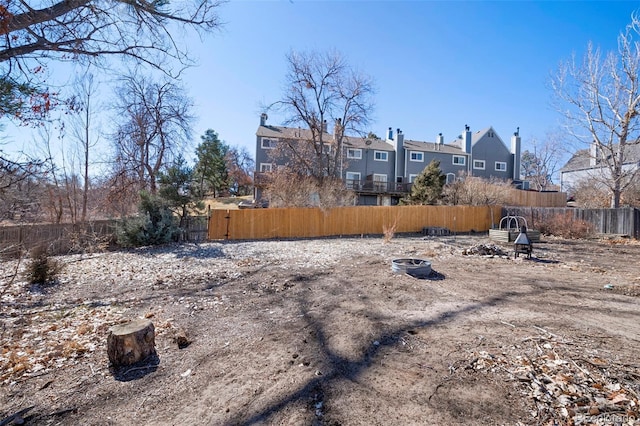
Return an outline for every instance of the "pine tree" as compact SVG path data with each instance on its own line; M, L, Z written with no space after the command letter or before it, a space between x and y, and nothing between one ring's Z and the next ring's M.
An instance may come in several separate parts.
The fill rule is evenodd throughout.
M411 192L408 198L408 204L433 205L441 199L444 185L446 180L446 176L441 171L439 167L440 161L432 160L430 164L417 176L412 185Z

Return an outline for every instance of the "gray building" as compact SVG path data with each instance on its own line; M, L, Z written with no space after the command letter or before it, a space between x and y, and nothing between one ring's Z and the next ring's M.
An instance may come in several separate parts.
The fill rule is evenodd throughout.
M444 136L440 133L434 142L419 141L406 139L402 130L389 128L383 140L358 137L345 137L343 141L343 151L341 163L341 176L347 188L354 190L358 195L358 204L367 205L393 205L410 192L412 182L432 160L437 160L443 173L447 176L447 184L468 175L512 181L517 184L521 184L520 173L520 162L521 140L518 130L512 135L510 148L505 144L492 127L481 130L474 133L466 126L460 136L450 143L444 143ZM271 172L280 165L284 165L287 160L275 160L271 152L277 145L279 140L312 140L310 130L268 125L266 114L262 114L260 124L256 133L256 151L255 198L260 199L262 195L261 174ZM331 141L334 137L329 133L325 133L322 140Z
M567 193L570 198L574 195L574 188L585 180L593 185L600 185L611 180L611 172L603 155L611 156L602 152L595 143L591 143L589 148L576 151L564 166L560 170L560 191ZM626 179L632 179L636 177L640 166L640 144L633 143L626 146L624 156L624 161L621 167L622 173ZM618 145L613 145L612 151L617 153Z

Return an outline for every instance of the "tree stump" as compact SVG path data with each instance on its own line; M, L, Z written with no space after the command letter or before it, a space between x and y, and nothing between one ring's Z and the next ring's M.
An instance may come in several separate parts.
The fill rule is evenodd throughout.
M118 325L112 327L108 336L107 349L109 359L114 367L131 365L143 360L151 355L155 355L155 331L154 326L151 321L144 319L136 319L127 323Z

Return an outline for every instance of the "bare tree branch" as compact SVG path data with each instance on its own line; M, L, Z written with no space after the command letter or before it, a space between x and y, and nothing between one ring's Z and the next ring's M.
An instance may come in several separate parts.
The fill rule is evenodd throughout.
M582 62L577 62L575 57L563 64L553 78L551 84L558 101L559 110L565 118L570 133L581 143L594 148L589 150L592 161L595 165L591 172L592 178L602 184L611 192L611 207L619 207L621 193L634 181L638 174L638 167L629 167L630 153L640 142L640 80L640 45L636 39L640 33L640 20L638 14L633 14L630 23L618 37L618 50L604 55L590 43Z

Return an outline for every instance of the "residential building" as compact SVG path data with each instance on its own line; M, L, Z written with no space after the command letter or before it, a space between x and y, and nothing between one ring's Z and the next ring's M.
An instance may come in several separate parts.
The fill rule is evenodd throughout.
M589 148L576 151L564 166L560 170L560 191L567 193L569 197L573 197L575 186L582 181L589 181L594 184L610 180L611 172L609 168L604 161L603 154L596 144L592 143ZM622 167L622 173L630 178L634 176L640 166L640 144L633 143L626 146L624 154L624 161ZM613 150L617 151L617 145L613 145Z
M458 179L468 175L512 181L518 184L522 184L520 177L520 161L521 139L517 130L511 138L511 146L507 147L492 126L474 133L466 125L463 133L451 143L445 143L443 134L439 134L434 142L429 142L406 139L402 130L389 128L383 139L377 139L347 136L343 140L343 152L341 166L341 176L347 188L354 190L358 196L358 204L367 205L393 205L410 192L412 182L432 160L439 161L441 170L447 177L447 183L451 183ZM260 124L256 133L256 199L260 199L262 195L261 174L273 171L279 165L284 165L285 160L277 161L271 153L280 140L312 140L310 130L268 125L266 114L262 114ZM332 134L326 132L322 139L328 142L334 139Z

